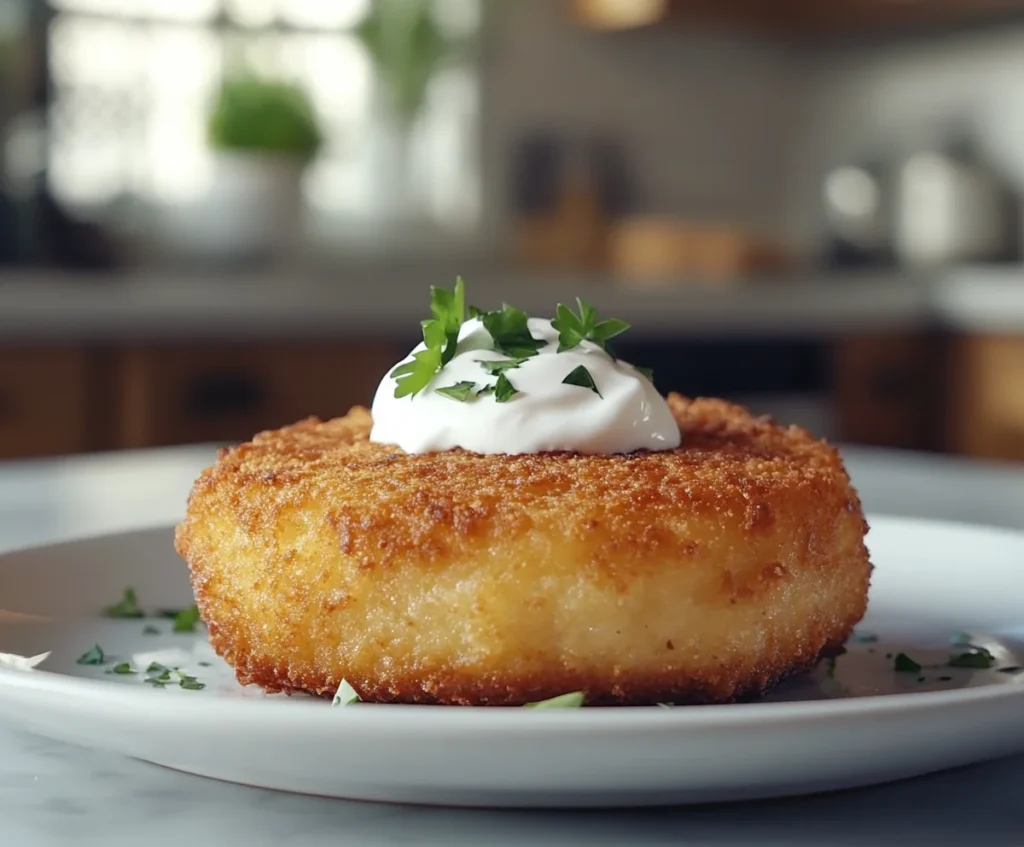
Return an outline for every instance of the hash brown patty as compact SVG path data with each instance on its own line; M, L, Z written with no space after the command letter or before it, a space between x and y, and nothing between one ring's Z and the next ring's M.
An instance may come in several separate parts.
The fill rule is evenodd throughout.
M865 611L871 567L863 540L868 526L837 451L797 427L781 427L724 401L670 396L668 400L682 433L682 446L672 451L592 456L575 454L483 455L458 450L414 455L369 440L371 417L364 407L327 423L312 419L256 436L251 442L226 450L196 481L175 544L190 569L196 600L214 648L235 670L239 681L268 690L331 696L345 678L365 701L465 705L519 705L582 689L589 705L722 703L761 695L785 677L838 652Z

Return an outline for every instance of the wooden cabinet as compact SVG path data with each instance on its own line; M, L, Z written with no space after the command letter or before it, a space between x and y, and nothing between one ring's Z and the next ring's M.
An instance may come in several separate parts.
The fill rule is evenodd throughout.
M940 340L918 335L851 337L837 342L833 349L833 391L840 440L850 443L909 449L934 449L941 445L940 407L942 403L944 351Z
M130 448L194 442L246 440L263 429L279 427L313 415L328 418L345 414L353 405L370 405L376 387L386 370L402 357L405 351L387 344L354 342L325 344L170 346L134 348L120 352L115 384L119 401L115 425L119 444Z
M100 407L107 398L97 357L85 351L70 349L40 349L0 346L0 459L67 454L102 447L103 434Z
M653 26L675 25L690 28L711 26L775 36L808 39L885 31L891 32L935 25L946 25L991 19L1014 13L1024 13L1024 0L773 0L769 2L762 0L570 0L573 17L584 26L606 31L623 31Z
M951 387L948 441L951 450L977 457L994 459L1024 461L1024 337L967 337L955 342L951 364Z

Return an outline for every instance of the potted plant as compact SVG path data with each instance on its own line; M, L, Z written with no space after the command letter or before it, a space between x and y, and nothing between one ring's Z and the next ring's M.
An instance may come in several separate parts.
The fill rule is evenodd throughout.
M238 75L225 78L216 96L208 119L208 143L215 152L213 177L209 192L202 200L202 214L188 225L190 246L204 257L238 261L269 260L288 252L299 230L302 208L302 177L324 142L315 112L306 93L296 85L251 75Z

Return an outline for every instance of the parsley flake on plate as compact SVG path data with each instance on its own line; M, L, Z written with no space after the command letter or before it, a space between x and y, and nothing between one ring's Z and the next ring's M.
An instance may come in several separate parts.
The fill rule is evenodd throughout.
M75 662L80 665L97 666L106 663L106 659L103 649L97 644L96 644L80 656Z
M191 633L196 631L196 627L200 620L199 612L197 606L194 605L178 612L174 619L172 630L176 633Z
M561 695L556 697L541 701L525 704L523 708L540 709L575 709L583 706L585 698L585 692L579 691Z
M950 667L978 669L986 670L994 667L997 663L996 659L987 649L979 647L973 651L961 653L950 658L947 664Z
M477 360L478 362L487 373L492 376L497 376L506 371L512 369L519 368L526 359Z
M351 705L360 701L359 693L343 678L332 701L332 707L341 707Z
M922 665L914 660L903 652L896 654L894 662L894 670L897 672L918 674L922 669Z
M107 671L108 674L127 675L134 675L136 672L128 662L119 662Z
M593 378L586 366L580 365L568 374L562 381L563 384L571 385L589 389L602 398L602 396Z
M128 587L124 588L122 598L115 604L104 609L104 616L117 619L138 618L144 617L144 613L139 605L136 593L133 587Z

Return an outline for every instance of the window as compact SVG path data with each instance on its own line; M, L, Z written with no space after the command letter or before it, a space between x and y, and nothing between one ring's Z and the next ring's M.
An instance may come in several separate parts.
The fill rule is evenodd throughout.
M52 80L50 178L55 195L73 208L103 208L127 196L158 206L191 201L202 195L212 179L215 157L205 144L206 110L230 59L243 58L265 72L302 83L310 95L324 126L327 144L307 175L305 194L316 225L329 227L341 221L356 221L374 207L388 180L374 137L381 124L374 68L364 46L353 32L372 0L53 0L55 15L49 32ZM477 82L475 69L469 62L443 69L434 79L416 131L416 172L421 176L425 206L436 223L459 228L470 226L477 220L480 190L477 166ZM471 36L479 30L480 0L435 0L438 21L451 32Z

